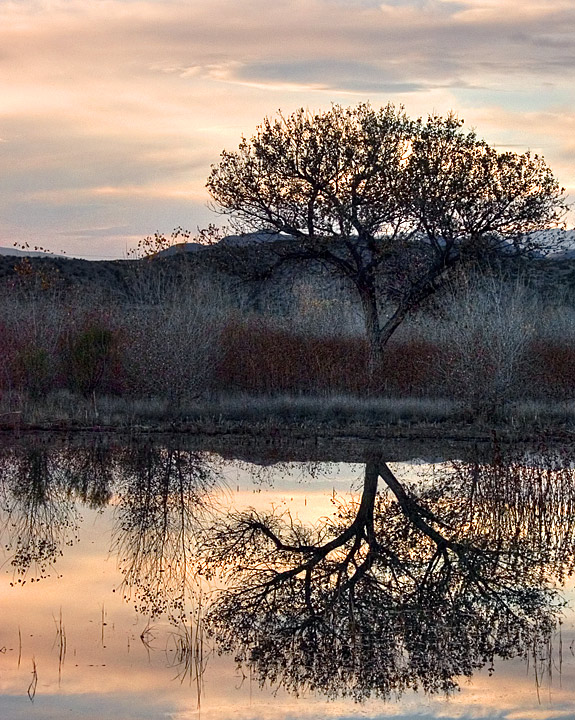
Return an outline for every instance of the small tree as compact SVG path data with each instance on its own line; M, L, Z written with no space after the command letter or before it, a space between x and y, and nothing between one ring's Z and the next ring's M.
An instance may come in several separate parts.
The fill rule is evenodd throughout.
M236 152L223 151L206 184L220 212L231 217L233 225L242 232L259 230L283 233L286 241L273 243L271 267L289 260L315 260L353 282L361 301L372 361L381 357L382 349L406 316L444 285L463 263L510 251L526 253L549 246L549 238L536 232L558 226L566 208L562 189L541 157L529 154L499 153L471 132L466 133L456 116L431 116L426 121L410 119L403 110L390 104L377 110L365 103L348 109L335 105L328 111L314 115L301 109L288 117L266 118L250 140L243 138ZM391 302L391 311L383 312L381 298Z

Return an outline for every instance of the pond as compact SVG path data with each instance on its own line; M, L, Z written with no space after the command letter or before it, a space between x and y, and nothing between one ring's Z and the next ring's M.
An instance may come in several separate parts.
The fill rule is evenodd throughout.
M78 718L85 720L338 718L572 718L575 712L575 633L573 612L575 551L575 475L572 448L542 444L445 448L353 442L320 448L282 442L261 447L229 444L216 453L211 445L176 438L125 440L97 435L80 438L33 436L3 441L0 451L0 608L0 717L7 720Z

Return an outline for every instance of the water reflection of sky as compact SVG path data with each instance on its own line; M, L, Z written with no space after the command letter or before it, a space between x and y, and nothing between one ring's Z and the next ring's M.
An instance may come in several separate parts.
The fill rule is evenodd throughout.
M136 614L132 604L122 598L122 578L115 555L110 552L115 507L99 511L82 507L79 541L65 550L50 577L34 583L29 575L24 586L12 585L13 575L3 560L0 592L3 623L0 628L0 717L6 720L78 718L82 720L126 720L168 718L176 720L236 718L240 720L382 718L391 717L403 720L415 718L537 720L572 718L575 712L575 663L572 613L567 617L562 630L562 665L559 673L559 636L555 638L553 677L544 676L538 693L533 668L518 662L497 662L494 675L482 670L470 682L464 681L459 692L448 699L407 693L397 704L369 701L360 705L340 700L328 702L314 693L297 699L282 691L262 690L236 670L233 659L211 655L204 675L200 715L197 706L197 686L178 675L181 669L175 663L177 630L161 619L150 621ZM289 506L300 518L308 520L331 511L333 496L356 486L361 466L333 465L316 468L316 479L302 483L301 468L291 463L290 472L264 482L258 470L258 483L252 484L248 465L237 468L230 464L223 469L226 482L221 501L254 506ZM33 704L27 694L36 666L37 682ZM65 654L61 650L65 634Z

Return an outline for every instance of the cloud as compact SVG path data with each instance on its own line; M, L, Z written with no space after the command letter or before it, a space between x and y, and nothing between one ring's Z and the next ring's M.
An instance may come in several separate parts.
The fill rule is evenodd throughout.
M575 115L573 98L575 10L567 0L520 0L512 5L488 0L355 0L279 0L271 5L263 0L161 0L102 0L88 4L83 0L25 0L0 3L0 79L3 89L0 130L3 164L0 172L2 232L36 230L47 207L61 208L77 194L94 202L92 214L78 201L79 227L122 226L144 196L161 217L177 195L193 197L193 209L206 200L204 180L223 147L235 147L242 134L249 135L265 115L306 105L315 109L367 100L404 102L413 115L454 110L475 123L481 135L483 122L494 142L537 146L569 173L566 158L572 158L572 141L565 129ZM35 219L27 220L14 208L27 206ZM539 127L528 119L537 114Z
M376 63L364 62L352 60L324 59L307 61L293 60L276 62L263 60L256 63L246 64L237 69L232 81L257 83L263 87L280 87L287 84L286 77L294 87L320 90L326 92L345 92L361 94L369 93L378 94L388 94L421 91L424 87L423 83L408 82L403 79L396 69L390 68L384 73Z
M6 32L4 64L17 53L27 58L22 70L37 69L40 77L49 78L57 84L59 75L66 75L73 88L75 79L84 79L90 68L99 68L90 85L91 92L116 79L150 80L150 73L187 67L190 78L193 74L228 81L235 68L257 67L260 62L285 63L285 82L291 81L290 67L297 70L297 62L322 69L318 61L369 65L379 69L403 67L403 82L413 82L414 61L429 83L439 76L442 84L448 71L473 70L477 61L488 59L487 69L496 74L498 64L506 74L511 68L524 76L527 66L533 68L541 61L563 62L573 71L574 51L569 35L575 28L575 13L561 2L535 3L525 1L507 9L501 3L471 2L405 2L375 6L370 3L285 2L268 5L259 0L248 0L240 5L233 0L187 3L124 2L107 0L94 5L71 1L37 20L27 32Z

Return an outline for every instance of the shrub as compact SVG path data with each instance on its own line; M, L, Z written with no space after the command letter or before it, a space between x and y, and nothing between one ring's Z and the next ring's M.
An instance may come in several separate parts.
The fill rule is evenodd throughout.
M409 396L433 395L437 394L439 371L444 353L438 344L427 339L408 338L400 340L392 341L386 346L381 364L377 370L372 381L374 392L383 392L390 395Z
M532 396L559 399L565 399L572 398L575 394L575 343L571 340L538 340L532 342L529 349L529 361L527 377L527 382Z
M359 390L366 377L366 343L347 338L322 337L298 334L273 325L263 320L253 318L247 321L232 321L224 327L220 337L220 347L215 372L215 384L218 389L224 391L276 394L282 392L294 392L344 390Z
M98 320L91 320L76 333L68 335L62 345L62 365L70 388L79 392L86 396L100 390L113 391L118 379L118 337L115 331Z
M44 348L33 346L21 348L16 354L13 361L13 382L19 389L27 392L34 399L42 397L52 388L54 379L54 370L53 359Z
M381 363L371 377L368 371L368 346L364 338L306 335L276 327L262 320L253 319L247 322L229 322L222 332L215 377L217 388L224 391L264 393L271 394L282 392L321 392L325 393L346 392L357 394L384 392L391 394L423 394L434 389L436 375L436 359L439 355L439 348L431 342L415 340L392 342L387 346Z

